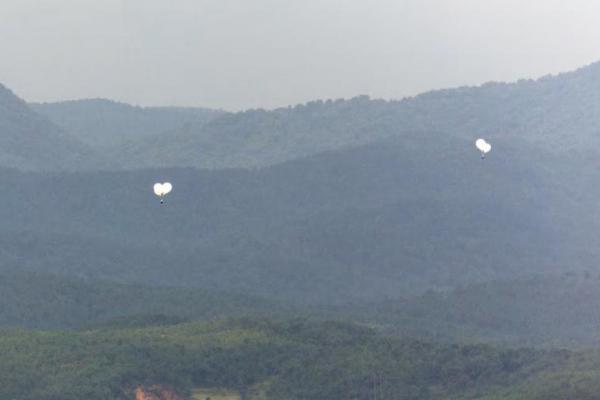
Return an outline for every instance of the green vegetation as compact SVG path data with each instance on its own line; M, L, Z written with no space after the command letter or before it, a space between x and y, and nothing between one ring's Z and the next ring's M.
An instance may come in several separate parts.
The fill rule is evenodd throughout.
M226 317L275 316L290 313L293 309L280 304L270 302L249 296L200 289L155 287L135 285L119 285L107 282L86 282L76 279L44 274L24 274L20 275L0 275L0 327L18 327L34 329L55 329L92 327L117 328L143 327L150 325L168 325L180 323L189 319L206 320Z
M600 287L596 262L600 258L598 203L600 180L593 163L597 159L600 63L575 72L541 80L433 92L401 101L379 101L366 98L308 103L294 108L227 113L206 110L141 108L100 100L29 106L0 85L0 178L4 188L0 216L0 346L0 398L20 400L127 400L137 386L167 385L186 395L268 400L394 399L525 400L600 399L600 353L579 351L580 347L600 345ZM162 208L150 192L153 182L170 180L176 188ZM473 147L473 138L483 134L495 148L484 162ZM500 344L531 346L523 349L506 349ZM361 323L327 322L331 320L350 319ZM285 319L309 315L310 321Z
M252 110L240 113L227 113L208 123L199 122L142 140L119 152L113 163L125 168L157 167L244 168L262 167L313 155L377 142L394 137L406 138L417 133L439 133L440 138L451 137L472 142L477 135L486 135L500 151L506 142L524 141L538 152L566 155L570 152L589 159L597 156L599 123L596 117L600 111L600 98L597 90L600 73L600 62L573 72L535 80L523 80L513 84L491 83L482 86L435 91L399 101L372 100L365 96L344 100L313 101L305 104L268 111Z
M564 369L585 366L589 377L599 376L594 357L565 352L546 352L527 350L505 350L479 345L436 345L418 341L382 337L363 327L335 322L312 323L301 320L276 322L243 319L222 322L186 324L135 329L93 330L76 333L7 331L0 335L0 398L21 400L82 399L96 400L126 399L137 385L168 385L185 394L191 394L194 388L227 388L245 395L258 385L268 383L265 393L268 399L368 399L375 387L382 397L396 396L408 399L480 398L494 395L506 399L528 390L528 398L541 400L547 391L544 382L554 376L558 382L571 376ZM588 382L580 375L558 393L567 394L585 390Z
M188 286L219 291L246 293L279 301L320 304L341 304L351 301L374 301L417 294L429 289L446 289L468 283L527 276L541 271L550 272L571 264L573 269L587 268L599 250L591 245L584 254L581 247L591 240L598 221L586 218L585 210L596 198L572 186L560 186L520 159L525 149L511 155L508 164L489 159L483 169L472 144L447 140L446 158L438 160L439 149L427 145L432 137L424 136L408 141L396 141L315 157L258 171L199 171L189 169L47 175L0 171L0 179L14 189L5 195L0 212L3 259L0 272L20 271L53 273L132 284ZM168 179L176 186L165 207L160 207L150 190L155 181ZM575 203L561 194L564 187L581 194ZM578 229L566 235L560 224L570 224L579 223ZM585 243L578 240L587 232Z
M33 111L30 107L7 88L0 84L0 166L20 169L28 171L32 170L41 171L73 169L76 165L85 165L91 168L100 167L99 156L93 149L83 144L46 118Z
M203 388L199 389L194 389L192 393L192 400L204 400L208 399L213 400L241 400L240 394L237 392L225 389L210 389Z
M399 101L372 100L365 96L344 100L315 101L289 108L228 113L202 109L160 108L142 108L100 99L44 104L23 105L15 109L4 106L0 95L0 109L5 108L12 112L0 116L0 132L18 131L39 136L35 142L51 145L48 149L64 158L77 150L73 142L61 154L56 141L50 140L57 127L101 153L102 163L91 157L75 157L76 162L54 161L39 149L31 149L32 141L24 141L3 154L2 165L40 171L56 169L58 163L77 169L89 168L128 169L167 167L224 168L247 168L264 167L329 151L343 150L392 138L405 138L418 133L439 133L439 137L450 137L471 142L475 135L484 134L491 140L501 143L506 139L526 142L537 151L563 155L572 152L592 160L599 141L596 133L600 127L596 116L600 111L600 101L597 90L600 63L573 72L535 80L523 80L513 84L491 83L482 86L435 91ZM22 124L3 125L3 121L16 121L46 121L28 125L36 129L21 129ZM29 151L30 158L13 159L15 151ZM45 129L50 119L54 128ZM12 94L8 105L15 104Z
M171 132L192 124L199 127L224 113L218 111L198 108L160 107L139 107L103 99L90 99L53 103L43 103L29 104L33 110L43 115L84 143L97 149L106 152L114 151L127 143L134 143L158 135L168 136Z
M431 291L416 297L370 304L360 303L338 307L328 306L300 306L222 291L180 287L156 287L140 285L125 285L108 282L85 281L58 275L38 274L0 275L0 327L17 327L33 329L84 329L88 328L119 329L161 325L167 326L188 321L220 319L226 317L283 317L294 315L323 320L332 318L359 321L375 327L382 332L404 337L418 337L433 341L470 343L475 342L491 342L509 345L580 348L600 345L600 312L596 306L600 301L600 285L597 277L585 273L578 276L572 274L554 278L539 278L520 281L498 281L471 285L445 293Z
M1 98L0 133L12 136L13 121L44 121L60 131L56 124L79 126L76 130L98 129L89 136L99 136L102 129L133 131L144 136L149 124L162 131L170 123L185 124L199 111L201 119L163 137L148 137L122 151L132 151L129 167L111 159L106 163L116 172L34 173L0 170L0 182L12 189L4 193L0 209L1 273L28 272L50 273L143 286L186 286L223 292L244 293L276 301L332 305L409 297L430 289L442 291L473 283L594 269L600 253L596 240L600 219L596 216L599 182L593 163L595 113L599 64L563 76L533 82L439 91L398 102L377 101L362 97L345 101L313 102L296 108L207 116L200 110L144 109L103 101L88 101L35 107L54 110L71 122L49 122L11 94ZM166 207L159 208L149 189L157 180L169 180L176 186ZM494 145L494 153L482 163L473 147L473 138L483 133ZM267 166L261 169L227 170L163 169L169 167ZM35 165L25 168L46 172L56 167L40 168L44 155L23 157ZM14 154L27 150L26 136L18 135ZM106 115L105 128L94 124L95 116ZM574 138L571 146L558 146L569 133ZM67 154L54 154L48 146L52 160L67 160ZM146 165L155 169L122 171ZM161 154L135 150L137 145ZM104 149L101 155L111 158L115 154ZM136 156L148 164L136 163ZM587 98L583 108L579 98ZM591 143L581 151L581 143Z
M539 277L526 280L496 281L470 285L445 293L429 291L423 295L403 300L394 300L372 305L356 305L338 314L376 324L387 332L403 336L425 337L431 340L451 342L492 342L512 345L579 348L600 346L600 311L597 306L600 302L600 277L589 273L567 274L561 277Z

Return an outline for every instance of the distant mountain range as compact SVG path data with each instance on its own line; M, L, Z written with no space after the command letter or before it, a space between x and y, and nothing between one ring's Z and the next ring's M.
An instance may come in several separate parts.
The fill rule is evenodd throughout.
M600 344L600 312L596 306L600 300L600 276L589 273L574 274L568 273L553 277L536 277L524 280L492 281L464 286L448 292L428 292L418 296L370 303L356 303L343 306L295 306L223 290L149 286L138 283L125 285L103 280L81 279L45 273L21 273L0 274L0 327L22 327L32 329L81 329L91 327L131 327L151 325L166 325L193 320L210 320L235 317L256 318L309 318L315 320L352 320L375 327L387 335L421 338L434 342L457 343L494 342L506 345L583 348Z
M219 291L212 291L181 288L153 287L138 285L116 285L112 282L88 281L48 274L30 274L19 273L0 276L0 327L20 327L32 329L69 329L105 325L127 325L142 324L146 321L155 324L184 321L188 319L207 320L227 317L278 316L291 309L251 297Z
M232 113L205 109L137 107L107 100L86 100L49 104L28 104L0 85L0 181L3 189L0 210L0 398L41 400L129 398L147 389L207 397L212 388L225 388L243 398L313 399L372 398L513 400L518 399L596 399L600 389L599 352L576 350L600 344L600 236L600 170L597 166L600 143L600 63L573 72L537 80L436 91L400 101L372 100L364 96L348 100L318 101L289 108ZM174 189L162 206L152 192L153 183L171 181ZM492 152L482 161L473 143L480 135L492 144ZM507 344L570 349L507 349Z
M332 150L350 148L419 132L436 132L440 135L470 140L483 135L497 145L517 140L528 142L536 148L532 151L557 153L576 152L585 157L595 157L600 135L600 62L573 72L510 84L490 83L480 86L435 91L399 101L370 100L366 95L349 100L316 101L301 105L269 111L253 110L237 113L192 108L138 107L101 99L27 105L4 87L0 92L0 135L4 141L1 165L30 170L50 170L67 167L74 169L110 169L114 170L164 167L245 168L263 167ZM94 152L103 161L89 155Z
M85 145L45 117L35 112L23 101L7 88L0 84L0 165L5 167L18 168L24 170L61 170L73 168L78 165L84 164L88 167L99 167L99 158L92 148Z
M560 276L566 272L596 273L600 246L599 170L595 167L600 124L600 63L574 72L538 80L432 92L397 102L358 97L350 100L314 102L292 108L231 113L199 109L142 108L101 100L28 105L3 87L0 99L0 179L5 188L0 214L0 272L57 273L84 279L150 286L182 286L262 297L270 301L326 306L400 299L433 289L443 291L466 285L543 275ZM175 188L162 208L151 192L153 182L170 180ZM494 146L488 158L482 161L472 143L477 136L485 136Z
M247 167L262 167L330 150L343 149L376 142L394 137L402 138L410 134L435 132L445 136L473 141L482 135L497 145L514 141L525 141L533 145L532 151L559 154L576 152L586 157L595 157L600 141L600 62L570 73L514 83L489 83L482 86L434 91L399 101L370 100L366 95L349 100L317 101L293 107L269 111L255 110L234 114L226 114L206 124L191 124L169 136L161 135L148 142L140 142L122 152L120 158L125 161L124 167L191 166L206 168Z
M0 211L3 252L0 271L23 270L49 272L130 283L181 285L247 293L296 303L329 304L400 297L433 288L446 289L473 282L594 269L598 250L594 233L598 227L595 190L582 188L562 166L567 163L574 170L583 165L581 159L537 155L527 143L499 148L487 160L481 160L469 141L423 133L351 149L326 153L258 170L212 170L174 169L56 174L37 174L0 170L0 179L11 189L5 196ZM170 179L175 188L162 208L151 192L153 182Z
M131 143L139 141L151 140L154 136L163 135L168 138L172 133L191 125L200 126L225 113L220 111L196 108L158 107L139 107L103 99L88 99L55 103L33 103L29 105L33 110L46 117L81 141L100 150L109 151Z

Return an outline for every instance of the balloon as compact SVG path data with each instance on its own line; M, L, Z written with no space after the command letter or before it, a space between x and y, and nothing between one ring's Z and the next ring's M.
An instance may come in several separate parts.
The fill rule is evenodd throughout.
M154 190L155 195L160 196L164 195L163 194L163 185L160 183L156 183L153 188Z
M163 183L158 183L154 184L153 188L155 195L160 196L158 197L163 197L172 191L172 187L171 183L167 182Z
M491 151L491 145L485 141L486 140L480 138L476 140L475 144L478 149L482 154L482 159L484 155Z

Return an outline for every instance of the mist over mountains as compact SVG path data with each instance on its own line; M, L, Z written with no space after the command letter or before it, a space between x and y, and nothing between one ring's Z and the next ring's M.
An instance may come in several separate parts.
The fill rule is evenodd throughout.
M399 101L373 100L363 95L349 100L316 101L293 107L235 113L199 108L141 107L100 99L30 105L0 85L0 180L4 189L0 211L0 397L36 400L129 399L160 391L174 398L242 398L250 400L368 398L519 400L598 399L600 354L585 349L600 344L599 196L600 173L596 165L600 132L600 63L573 72L532 81L436 91ZM151 191L154 182L172 182L174 189L163 206ZM479 136L491 142L492 150L483 161L473 144Z
M189 125L201 126L224 113L222 111L194 108L168 107L139 107L104 99L85 99L87 100L69 101L54 103L35 103L29 105L33 110L47 118L86 144L109 152L114 149L118 149L128 143L147 140L159 135L164 135L168 138L170 133L184 128Z
M366 95L349 100L316 101L301 105L268 111L256 110L234 113L204 109L157 107L137 107L102 99L71 101L27 105L4 87L2 93L4 130L17 130L6 123L17 119L49 125L36 131L50 130L61 131L70 139L76 138L107 153L111 145L116 154L104 154L112 163L111 168L170 167L259 167L306 156L328 150L343 149L413 132L437 132L469 139L484 131L491 140L521 138L547 151L584 150L590 148L599 128L596 118L599 106L600 64L593 64L573 72L514 83L491 83L481 86L435 91L399 101L370 100Z
M567 212L559 193L516 158L510 162L489 158L484 165L467 141L445 142L445 160L436 160L437 147L424 152L407 151L405 146L426 148L435 138L419 135L410 140L395 140L344 151L323 154L259 170L204 170L182 169L117 172L95 172L43 175L2 171L3 180L15 187L0 213L8 240L25 241L9 247L15 254L5 254L5 262L19 256L27 245L30 253L22 268L31 260L34 269L50 269L49 253L66 261L55 268L88 277L235 289L259 295L313 303L324 303L396 297L432 288L451 288L457 284L543 272L559 272L579 249L577 241L566 239L550 221L566 225L568 221L551 221L555 212ZM169 179L177 189L162 208L148 190L155 180ZM13 235L14 231L31 233L24 236ZM39 245L40 260L35 261ZM532 187L530 181L540 182Z
M531 143L538 151L555 153L576 152L587 157L597 140L599 125L596 116L599 111L600 64L593 64L573 72L514 83L491 83L480 86L435 91L398 101L371 100L366 95L347 100L316 101L297 106L272 110L250 110L238 113L188 108L149 107L145 108L100 99L26 105L5 88L2 93L4 129L11 132L23 131L26 121L36 134L47 132L39 138L48 138L60 134L62 140L79 141L101 153L105 163L101 168L95 163L90 167L114 170L171 167L232 168L263 167L332 150L349 148L409 134L436 132L443 136L468 140L483 135L497 143L519 140ZM22 168L43 170L53 168L52 162L34 164L37 154L32 154L28 161L33 165L13 165ZM74 169L89 168L90 158L84 158ZM72 160L77 149L65 147L65 156ZM26 149L26 145L14 147L12 157ZM8 154L3 164L10 166Z
M0 154L2 166L29 170L45 171L52 170L64 170L82 164L99 167L98 160L94 151L80 142L48 119L35 112L23 101L7 88L0 84Z
M0 176L7 187L0 210L2 243L1 273L50 273L92 281L179 287L244 294L293 304L326 306L404 299L430 290L447 291L463 285L575 273L597 273L599 215L596 198L599 176L592 162L597 152L600 97L600 64L595 64L577 71L540 80L437 91L398 101L372 100L364 96L348 100L318 101L290 108L232 113L202 109L142 108L100 99L28 105L4 88L0 97L0 135L3 141ZM171 180L175 188L165 207L159 206L150 189L153 182ZM493 151L485 161L480 160L472 141L481 135L493 144Z

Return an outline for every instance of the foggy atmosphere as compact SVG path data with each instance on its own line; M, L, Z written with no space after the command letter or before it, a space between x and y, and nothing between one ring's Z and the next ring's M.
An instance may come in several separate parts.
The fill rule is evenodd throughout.
M4 189L0 217L0 400L600 400L600 120L600 3L592 1L442 0L252 0L0 0L0 181Z

